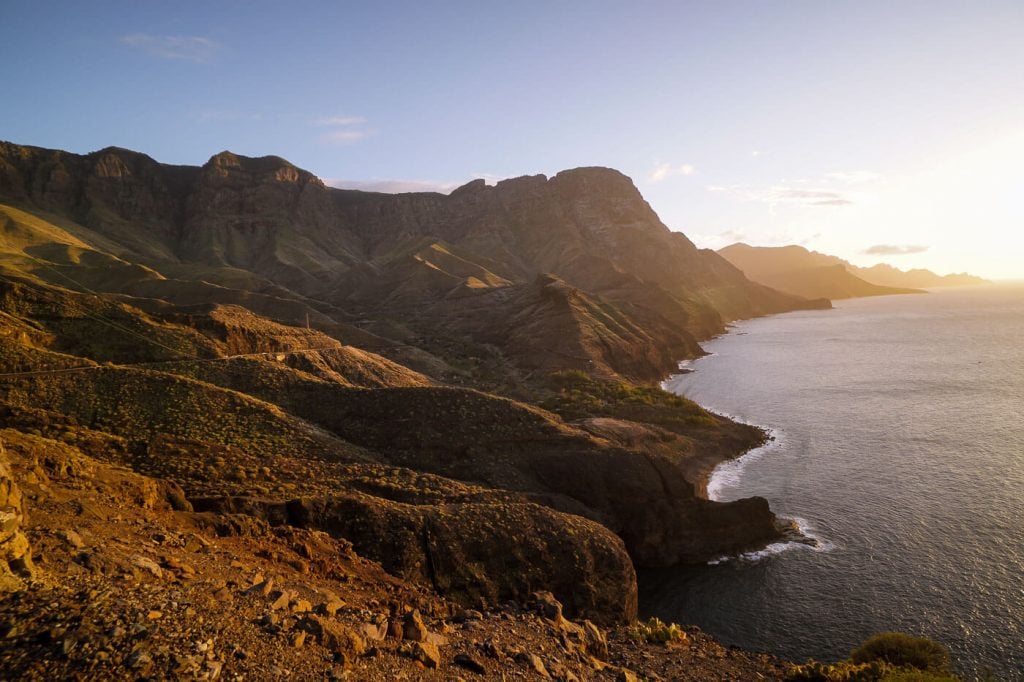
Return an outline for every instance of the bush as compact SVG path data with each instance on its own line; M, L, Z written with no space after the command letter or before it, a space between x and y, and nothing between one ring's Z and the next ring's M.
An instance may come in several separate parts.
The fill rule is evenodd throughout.
M960 682L960 678L943 673L937 673L918 670L911 670L903 669L894 671L885 675L880 682Z
M688 636L676 623L667 624L655 617L651 617L646 623L638 622L630 628L629 635L633 640L639 642L667 644L674 641L686 641Z
M922 671L942 673L948 672L950 663L950 654L948 649L940 644L926 638L912 636L905 633L887 632L873 636L851 653L850 659L856 663L866 663L874 661L882 661L897 667L907 667Z
M792 667L785 678L791 682L878 682L883 679L887 679L886 675L892 671L892 667L884 662L876 661L868 663L852 663L848 661L844 661L833 664L820 663L812 660L805 664Z

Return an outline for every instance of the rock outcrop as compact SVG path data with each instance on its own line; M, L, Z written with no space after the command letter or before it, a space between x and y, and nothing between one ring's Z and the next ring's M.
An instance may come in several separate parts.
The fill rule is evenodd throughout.
M33 577L34 570L29 543L22 529L25 518L25 510L23 496L14 480L7 454L2 442L0 442L0 593L16 590L23 586L24 580Z

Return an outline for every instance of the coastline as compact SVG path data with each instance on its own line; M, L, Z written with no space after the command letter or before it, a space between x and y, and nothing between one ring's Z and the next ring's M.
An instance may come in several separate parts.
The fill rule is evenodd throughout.
M737 482L747 465L782 445L783 433L777 428L751 422L738 416L724 413L702 404L696 404L720 421L756 429L761 435L760 439L746 448L729 452L722 449L702 451L689 458L684 466L685 476L694 485L697 496L710 502L723 503L734 501L721 499L722 489ZM778 535L757 545L707 560L706 565L716 565L735 559L754 561L795 548L803 547L815 550L826 550L832 545L813 534L807 521L799 518L783 516L771 509ZM689 366L696 360L712 357L715 353L705 353L702 357L680 361L679 366L680 372L674 373L659 383L661 389L686 398L684 393L675 391L670 387L673 380L696 371ZM717 338L734 331L731 324L729 330Z

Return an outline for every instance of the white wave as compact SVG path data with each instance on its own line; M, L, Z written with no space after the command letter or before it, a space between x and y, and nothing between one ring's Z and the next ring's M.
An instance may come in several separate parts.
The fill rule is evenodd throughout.
M763 445L748 451L738 458L727 460L716 466L709 477L706 488L708 500L722 501L723 492L738 485L744 470L750 463L759 459L769 452L782 448L785 441L783 432L775 428L754 424L737 416L714 412L733 421L765 429L768 433L768 441Z
M811 524L801 517L789 517L790 520L796 523L800 533L805 539L799 540L789 540L782 542L773 543L760 550L733 555L722 556L707 562L708 565L717 565L730 561L737 561L753 563L788 551L799 550L818 552L828 552L835 548L833 543L819 536Z

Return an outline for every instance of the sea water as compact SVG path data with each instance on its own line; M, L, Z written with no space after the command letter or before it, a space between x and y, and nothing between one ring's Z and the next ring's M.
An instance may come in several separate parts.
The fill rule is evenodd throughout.
M994 285L835 302L835 310L798 312L737 323L729 333L704 345L711 355L690 363L691 372L672 377L665 386L715 411L768 428L774 438L767 446L718 468L709 485L710 496L721 501L756 495L767 498L778 515L796 519L817 545L772 545L766 551L719 559L705 566L643 572L641 576L641 613L698 625L726 643L796 659L840 660L872 633L893 630L929 636L951 647L958 670L970 677L992 672L997 679L1024 680L1024 285Z

